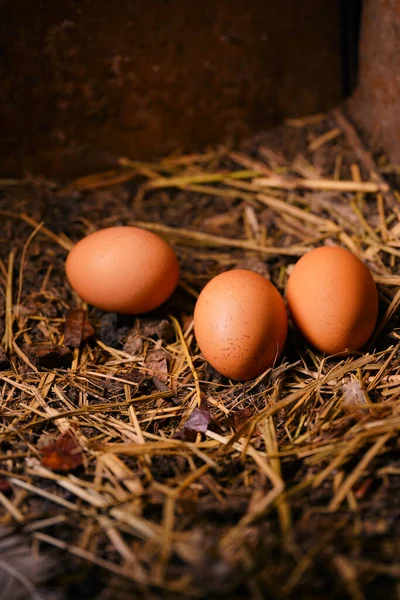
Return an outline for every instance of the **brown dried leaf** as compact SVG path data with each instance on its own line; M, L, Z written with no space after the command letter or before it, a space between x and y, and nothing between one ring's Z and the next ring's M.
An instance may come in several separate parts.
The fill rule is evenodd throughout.
M148 370L149 376L152 376L153 381L156 386L160 391L164 391L168 389L167 385L169 382L168 369L168 365L166 355L163 349L156 349L158 350L153 350L148 353L145 360L145 365Z
M94 329L87 317L87 314L83 325L82 340L85 341L94 335Z
M139 385L145 380L145 376L142 372L137 369L135 369L128 373L122 372L116 372L115 376L121 379L123 381L115 380L104 380L101 385L106 390L109 395L114 395L119 393L124 390L124 386L130 383Z
M171 388L157 377L153 377L152 379L154 384L158 390L162 392L167 391Z
M4 477L0 477L0 492L7 496L12 494L12 490L11 486L8 480Z
M169 341L173 338L174 334L174 329L172 323L166 319L157 320L153 319L143 318L141 320L141 330L143 337L154 337L165 341Z
M171 323L165 319L156 319L142 318L138 324L128 332L124 346L124 351L134 355L140 355L143 351L145 338L161 339L168 342L174 335L174 329Z
M64 345L67 346L76 348L80 346L82 342L90 337L94 334L94 330L87 317L87 313L81 309L72 309L68 311L66 319L64 335Z
M99 335L102 342L111 347L116 347L118 343L118 315L115 313L105 313L100 320L100 324Z
M142 354L143 348L143 341L137 329L135 328L129 332L125 341L124 347L124 351L134 356Z
M133 383L138 384L142 383L144 376L139 370L135 369L133 369L133 370L127 373L124 372L120 374L116 373L117 376L121 377L121 379L123 379Z
M232 427L237 430L244 425L244 424L252 415L252 411L247 407L243 409L237 409L233 412L225 419L223 421L224 426Z
M42 456L42 465L47 468L54 471L62 471L67 472L75 469L82 465L83 458L81 449L75 435L71 429L69 429L58 437L56 441L44 447L40 448L40 452Z
M41 368L53 369L54 368L67 368L71 366L73 357L71 349L53 344L45 344L43 345L34 345L29 347L27 351L28 356L32 363Z

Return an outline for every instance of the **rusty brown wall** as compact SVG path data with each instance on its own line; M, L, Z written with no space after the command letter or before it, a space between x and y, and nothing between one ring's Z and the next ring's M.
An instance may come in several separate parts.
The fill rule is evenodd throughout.
M339 11L337 0L284 0L127 0L0 0L0 174L17 175L29 170L50 175L100 168L119 155L148 159L176 150L194 150L230 137L239 137L274 124L283 117L317 112L336 104L341 98Z
M400 163L400 0L365 0L363 6L359 61L360 67L358 88L349 103L351 114L356 123L372 137L374 143L384 147L393 162Z

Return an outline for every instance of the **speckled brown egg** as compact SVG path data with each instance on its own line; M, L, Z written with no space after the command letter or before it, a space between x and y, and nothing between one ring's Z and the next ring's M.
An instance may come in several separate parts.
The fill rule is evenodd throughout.
M140 228L122 226L102 229L82 239L71 249L66 262L66 272L69 283L79 296L88 303L106 311L128 314L138 314L150 311L161 305L173 293L179 278L179 268L176 256L172 248L163 240L155 234Z
M358 350L368 341L376 324L378 313L378 293L371 273L366 265L352 253L340 247L320 247L303 256L295 265L288 279L286 293L288 305L294 324L307 341L320 351L330 355L348 350Z
M287 331L287 316L283 299L272 283L259 274L246 270L233 270L222 273L211 280L202 291L196 303L194 314L194 329L198 345L204 357L218 372L232 379L244 381L254 378L276 363L284 347Z

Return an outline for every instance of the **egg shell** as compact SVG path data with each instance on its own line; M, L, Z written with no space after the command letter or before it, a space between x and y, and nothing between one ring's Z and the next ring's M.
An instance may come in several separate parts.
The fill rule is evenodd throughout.
M71 286L83 300L105 311L129 314L138 314L150 311L161 305L173 293L179 278L179 265L173 249L163 240L155 234L140 228L122 226L102 229L80 240L71 250L66 260L66 275Z
M358 350L368 341L376 324L378 313L378 295L374 280L368 268L360 259L350 252L340 247L320 247L303 256L295 265L288 279L286 293L288 307L295 325L307 341L320 351L329 354L341 353L347 350Z
M287 314L283 300L277 289L263 276L248 270L233 270L222 273L211 280L204 288L200 294L195 307L194 316L194 329L198 345L204 357L218 372L232 379L243 381L251 379L259 375L269 367L275 364L283 349L287 333Z

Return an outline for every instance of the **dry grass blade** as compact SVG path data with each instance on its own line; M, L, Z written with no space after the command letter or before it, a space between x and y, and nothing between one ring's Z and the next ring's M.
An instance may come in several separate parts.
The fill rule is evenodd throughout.
M129 579L136 580L135 575L129 568L126 568L107 560L99 558L96 554L85 550L76 546L71 545L58 539L43 533L34 533L33 537L51 546L58 548L62 550L66 550L75 556L101 567L106 570Z
M324 231L336 232L341 229L331 221L320 217L290 204L286 202L264 194L258 194L257 199L263 204L280 213L286 213L310 224L318 226Z
M4 346L6 350L11 350L13 346L14 337L13 336L13 324L14 320L13 313L13 280L14 258L14 252L10 252L8 260L7 280L6 287L6 295L5 312L5 331L3 341Z
M355 483L369 464L380 451L391 436L391 433L387 433L376 440L372 447L367 451L357 466L342 484L335 495L332 499L329 505L329 509L332 511L336 511L352 488Z
M311 152L314 152L327 143L337 138L342 133L341 129L337 127L332 129L325 133L319 136L309 144L308 150Z
M96 189L100 189L111 186L124 183L132 179L137 173L137 171L132 169L126 169L124 170L111 170L97 174L83 177L76 180L71 184L71 187L81 191L86 191Z
M8 210L0 209L0 215L6 217L16 219L20 219L28 224L36 230L40 225L40 231L45 235L52 241L57 243L59 245L65 250L69 252L73 246L73 242L64 236L58 236L46 227L42 225L30 216L23 213L15 213Z
M191 246L208 247L228 247L251 251L270 256L274 256L278 254L289 256L301 256L309 250L300 246L284 247L263 246L246 240L237 240L214 235L183 228L171 227L159 223L155 223L144 221L135 221L130 224L140 227L159 233L177 242L187 244Z
M361 587L359 583L357 571L352 563L344 556L340 555L336 555L333 559L333 563L345 584L352 599L353 600L364 600L365 596Z
M208 183L217 183L231 179L251 179L260 174L256 171L252 170L246 170L242 171L237 171L222 173L206 173L198 175L191 175L179 177L161 178L157 180L152 180L148 185L148 189L171 188L173 187L184 188L189 185L192 185Z
M175 317L171 316L170 317L178 336L190 369L192 373L195 384L197 399L197 403L199 407L201 404L201 393L198 375L194 367L187 343L185 339L181 328L179 323Z
M257 178L253 180L254 185L263 188L267 188L289 190L299 190L303 189L310 190L333 191L355 193L353 192L374 193L387 189L386 185L381 185L374 182L355 182L350 180L346 181L342 180L314 179L286 179L279 177L271 177L269 178Z
M23 248L20 264L18 283L18 291L16 305L18 310L22 293L23 279L23 274L24 266L26 255L29 245L35 236L40 230L43 226L44 222L40 222L35 228L29 237Z
M379 172L371 156L370 152L368 152L362 143L360 138L355 128L345 116L340 109L334 110L334 115L338 124L344 132L353 150L360 161L370 173L371 177L376 181L380 189L391 202L391 203L395 203L395 199L388 185Z

